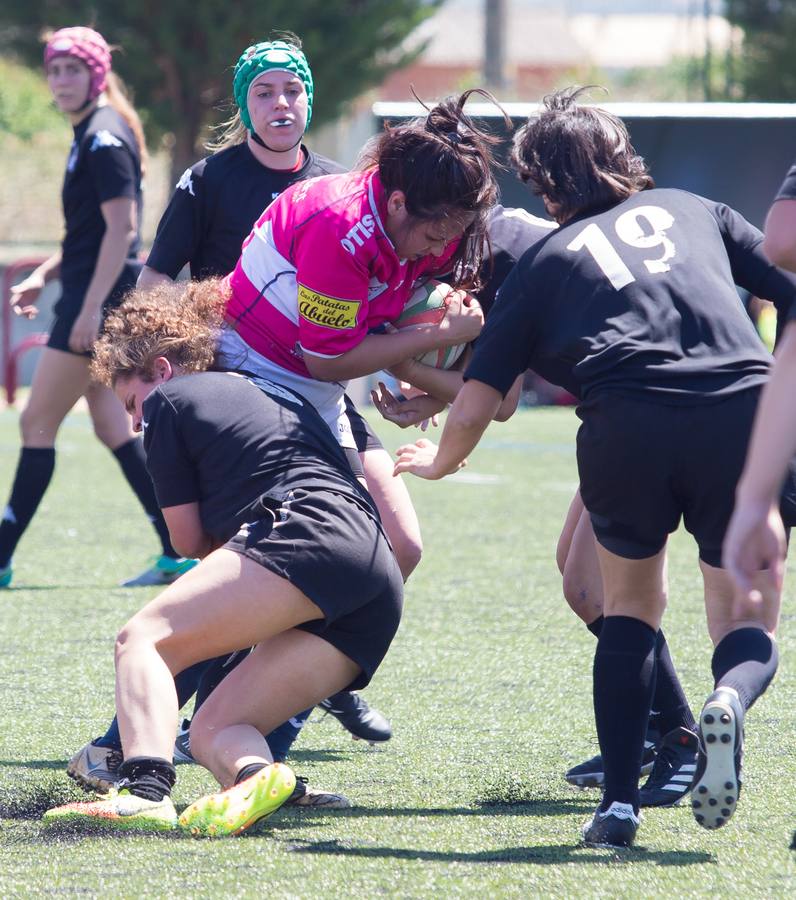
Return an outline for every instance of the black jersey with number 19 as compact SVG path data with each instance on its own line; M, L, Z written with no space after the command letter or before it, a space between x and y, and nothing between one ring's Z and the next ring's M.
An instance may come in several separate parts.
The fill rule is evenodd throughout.
M519 374L528 367L586 400L605 393L678 405L714 402L737 392L764 384L772 358L761 342L737 295L736 284L787 312L796 297L796 279L772 266L761 251L762 234L731 208L677 189L655 189L638 193L610 209L577 217L543 238L524 255L504 283L464 376L487 383L505 394Z

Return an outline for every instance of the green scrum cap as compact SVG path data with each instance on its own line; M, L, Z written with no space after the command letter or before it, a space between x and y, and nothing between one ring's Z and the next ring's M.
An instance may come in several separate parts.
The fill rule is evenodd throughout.
M235 101L239 108L242 122L249 131L253 130L247 104L248 92L253 81L264 72L269 70L288 71L300 78L304 85L308 100L307 127L311 121L313 98L313 80L311 71L304 53L292 44L279 40L258 43L247 48L240 57L234 70L233 83L233 92Z

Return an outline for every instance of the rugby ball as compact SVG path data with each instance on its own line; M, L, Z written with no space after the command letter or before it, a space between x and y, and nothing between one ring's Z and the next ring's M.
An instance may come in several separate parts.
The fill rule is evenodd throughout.
M439 324L446 312L446 298L454 290L448 284L434 280L429 280L414 290L394 326L399 330L430 324ZM447 369L454 365L465 350L467 343L430 351L415 358L420 363L439 369Z

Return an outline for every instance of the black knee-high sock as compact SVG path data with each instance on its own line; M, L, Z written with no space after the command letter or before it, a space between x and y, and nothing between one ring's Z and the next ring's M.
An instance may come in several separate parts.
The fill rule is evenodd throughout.
M641 620L624 616L607 616L604 621L594 659L594 705L597 730L605 773L605 792L601 806L605 810L614 801L631 804L637 811L639 806L638 785L644 741L654 688L656 660L655 653L656 631Z
M729 687L735 689L745 710L749 708L766 689L775 675L778 665L778 652L777 645L766 632L758 628L746 627L732 631L721 640L715 648L712 659L712 670L716 687Z
M169 760L153 757L131 757L123 762L119 768L119 776L126 782L124 786L134 795L149 800L158 802L170 794L176 780L176 769Z
M264 768L266 768L266 764L262 763L253 763L245 766L237 773L234 784L236 785L251 777Z
M194 715L209 696L227 675L249 656L250 648L244 650L236 651L231 654L225 654L207 662L200 676L196 689L196 698L194 706Z
M657 634L656 647L656 670L655 689L651 706L655 712L654 723L663 736L675 728L682 726L692 731L696 728L694 717L676 672L664 633L660 629Z
M8 565L18 542L31 521L42 498L51 480L55 464L55 448L32 448L22 447L18 461L18 464L9 500L0 522L0 568Z
M656 668L655 689L652 702L652 717L649 725L662 736L677 727L681 726L693 731L696 727L694 717L676 672L663 631L659 629L656 644ZM585 627L599 638L605 618L601 615Z
M153 525L161 542L163 555L178 558L178 554L171 543L167 526L158 505L152 482L145 463L146 458L142 442L139 438L134 438L112 451L118 462L125 477Z
M598 638L599 638L604 622L604 616L601 614L594 620L590 623L586 624L587 629Z

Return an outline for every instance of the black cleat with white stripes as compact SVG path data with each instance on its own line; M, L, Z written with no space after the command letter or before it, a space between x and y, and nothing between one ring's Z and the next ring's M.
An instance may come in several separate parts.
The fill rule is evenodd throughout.
M645 807L664 807L676 805L686 796L690 789L695 775L698 749L698 738L695 733L683 727L677 727L662 738L658 746L653 768L647 780L640 789L640 806Z

